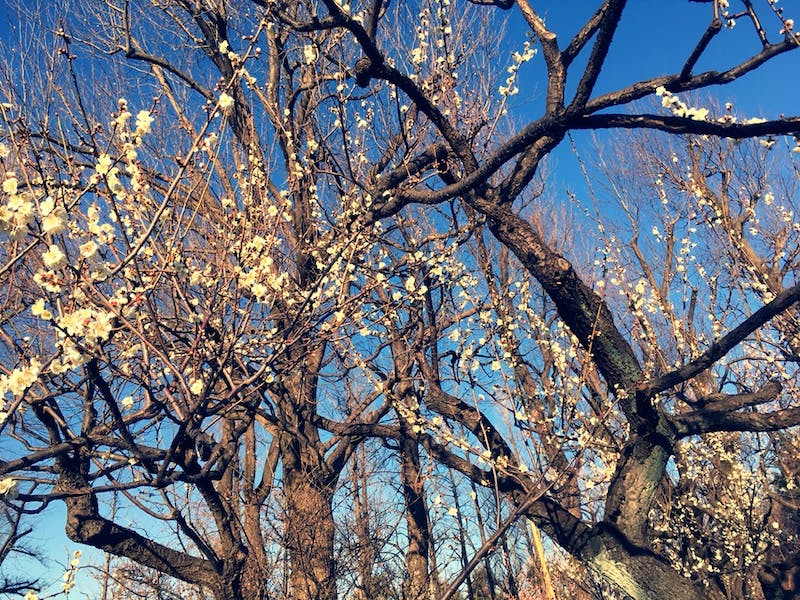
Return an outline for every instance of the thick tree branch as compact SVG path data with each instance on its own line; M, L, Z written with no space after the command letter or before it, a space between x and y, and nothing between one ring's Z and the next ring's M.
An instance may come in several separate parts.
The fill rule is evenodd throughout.
M692 403L700 407L702 411L710 412L725 411L735 411L746 407L759 405L773 400L782 392L782 386L779 380L772 380L754 392L737 394L714 394L700 398L696 402Z
M621 114L603 114L587 116L569 120L567 124L567 128L592 130L613 128L632 129L654 129L676 134L712 135L736 139L745 139L755 137L773 135L791 135L800 133L800 117L792 117L757 123L727 123L664 115L646 114L635 115Z
M528 0L517 0L517 4L529 26L541 43L544 57L547 66L548 78L546 98L546 112L553 112L563 108L566 79L566 70L559 47L556 34L548 29L543 20L531 6Z
M722 22L718 18L714 18L711 23L686 61L680 72L679 76L682 80L689 78L694 67L712 40L722 29Z
M56 491L68 493L64 500L67 508L67 521L66 530L70 539L137 562L192 584L207 586L212 586L217 583L214 565L209 561L177 551L151 540L132 530L121 526L100 515L96 497L73 459L63 457L57 461L60 474Z
M622 390L632 389L641 378L641 368L631 347L616 327L611 311L604 301L585 284L568 261L548 246L528 221L515 214L508 206L498 206L486 200L477 200L473 207L490 218L490 227L495 236L515 254L524 266L539 282L554 302L561 318L589 352L611 389ZM632 405L622 393L621 402L628 418L635 422L639 420Z
M660 377L643 382L637 386L636 395L641 398L650 398L654 395L686 382L710 367L751 334L792 305L800 300L800 283L778 294L771 302L763 306L728 333L717 340L702 354L697 358L677 369Z
M708 71L697 74L687 79L682 77L680 73L636 82L631 86L594 98L586 104L586 113L594 113L615 106L626 104L650 95L657 87L662 86L674 93L699 89L714 85L729 83L757 69L767 62L779 55L797 49L797 45L788 39L776 44L767 46L759 53L725 71Z
M626 4L626 0L607 0L604 7L604 13L597 31L594 45L583 74L579 83L573 100L568 108L568 112L582 112L593 91L598 78L604 67L609 48L621 19L622 12Z
M575 35L566 49L562 52L562 61L567 68L580 53L588 42L594 35L602 22L603 17L606 11L606 4L604 3Z
M701 434L724 431L755 432L770 432L800 425L800 407L763 413L759 412L739 412L721 411L717 412L705 411L694 411L680 415L672 419L677 425L679 437L687 437Z

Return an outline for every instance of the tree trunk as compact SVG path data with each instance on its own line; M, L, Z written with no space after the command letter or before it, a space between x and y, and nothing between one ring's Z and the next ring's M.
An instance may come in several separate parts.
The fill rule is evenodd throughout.
M316 480L311 474L291 469L285 474L286 516L286 537L290 563L290 599L295 600L336 600L336 591L334 575L334 537L335 527L332 508L332 489Z
M380 592L373 573L377 554L375 541L373 538L368 491L367 458L363 444L352 459L351 482L353 487L352 494L354 503L353 512L353 517L358 550L356 568L358 575L358 595L353 597L368 599L376 598Z
M725 597L718 588L704 589L682 576L669 565L659 558L645 550L631 545L619 534L606 530L593 535L591 540L579 555L594 571L636 600L662 600L666 598L681 598L681 600L721 600Z
M405 513L408 536L408 546L406 556L406 564L408 576L405 586L405 597L411 600L421 600L430 597L429 582L430 525L425 497L424 482L420 470L419 450L415 441L405 438L401 441L401 475L405 505Z

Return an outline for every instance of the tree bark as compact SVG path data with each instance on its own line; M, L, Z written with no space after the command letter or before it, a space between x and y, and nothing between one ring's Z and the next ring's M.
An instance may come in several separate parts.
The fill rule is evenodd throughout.
M410 600L419 600L430 597L429 578L430 526L425 498L424 483L420 470L419 450L415 441L405 438L401 442L401 476L405 508L405 514L408 537L408 546L406 556L406 564L408 576L405 586L405 595Z
M670 598L679 598L683 600L722 600L726 596L717 588L713 587L706 588L682 576L665 561L646 549L633 545L622 535L606 525L601 524L593 528L589 541L574 554L605 579L623 591L635 600L662 600Z
M334 540L335 526L332 507L333 490L326 481L322 481L313 473L305 469L287 468L284 480L286 500L286 541L289 554L291 572L289 578L291 600L336 600L336 590L334 574Z

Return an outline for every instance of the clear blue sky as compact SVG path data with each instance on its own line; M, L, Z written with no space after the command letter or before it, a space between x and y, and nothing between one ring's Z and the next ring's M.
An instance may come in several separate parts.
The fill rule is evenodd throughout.
M679 72L687 58L710 23L713 15L711 4L690 2L686 0L631 0L626 7L603 71L598 81L595 95L622 88L634 82ZM704 106L708 98L710 106L723 106L727 102L733 102L735 114L745 117L776 118L800 114L800 51L781 55L739 80L724 86L712 86L696 92L697 106ZM723 71L760 52L761 45L749 20L741 18L733 28L724 28L713 40L695 69L695 73L710 70ZM544 14L547 26L558 33L559 47L565 48L576 31L592 14L600 2L585 0L565 2L535 2L530 3ZM511 104L520 122L536 119L543 111L546 75L543 58L538 56L522 68L519 84L520 91ZM551 155L548 176L552 191L560 198L565 191L575 192L579 197L585 197L586 187L576 158L568 143L563 142ZM757 0L754 4L757 8L769 40L773 42L782 41L781 22L768 8L766 0ZM585 160L596 151L591 132L573 132L581 157ZM779 2L786 5L787 16L800 23L800 3ZM513 20L520 46L526 37L526 25L516 16ZM652 112L660 109L654 94L652 107L644 100L640 110ZM570 80L573 85L581 73L576 60ZM730 4L733 12L739 3L734 0ZM690 104L688 95L682 93L681 98ZM603 140L602 131L597 137ZM798 14L793 16L792 7Z
M626 7L603 73L598 82L598 91L603 92L622 87L635 81L678 72L698 40L711 21L712 5L681 0L658 1L650 0L631 0ZM724 87L713 87L703 94L717 95L721 102L734 101L739 109L751 116L776 117L782 113L789 114L800 112L798 94L800 90L800 53L791 53L780 57L735 83ZM695 70L725 70L743 58L756 54L761 48L750 23L740 18L733 29L723 29L713 41ZM581 23L589 17L599 3L587 0L567 2L531 2L535 7L542 6L548 27L559 33L559 45L564 48ZM773 43L780 41L781 23L766 7L764 0L753 3L763 11L762 25ZM792 3L786 3L787 16L791 16ZM542 65L544 61L539 57L531 63ZM542 92L540 72L535 75ZM734 0L731 4L733 9L739 3ZM524 37L524 30L520 28L520 38ZM800 13L800 5L795 4L796 11ZM800 14L795 19L800 23Z

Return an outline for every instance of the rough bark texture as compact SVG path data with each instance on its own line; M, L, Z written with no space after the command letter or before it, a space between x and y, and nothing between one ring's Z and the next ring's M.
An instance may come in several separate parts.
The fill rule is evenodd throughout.
M722 600L725 596L721 591L712 587L706 588L680 575L671 565L648 549L631 543L626 537L612 526L601 522L588 531L578 527L573 530L575 534L571 539L561 538L562 545L602 577L636 600L662 600L672 598L691 600Z
M292 600L336 600L336 591L334 573L334 539L335 527L331 505L332 492L326 485L314 480L311 474L293 469L287 472L284 483L286 503L286 541L290 559L290 587Z
M430 525L425 498L424 479L420 471L419 452L416 442L405 438L401 444L401 476L404 500L406 509L405 514L408 542L406 561L408 577L404 587L407 598L412 599L430 598L429 573Z

